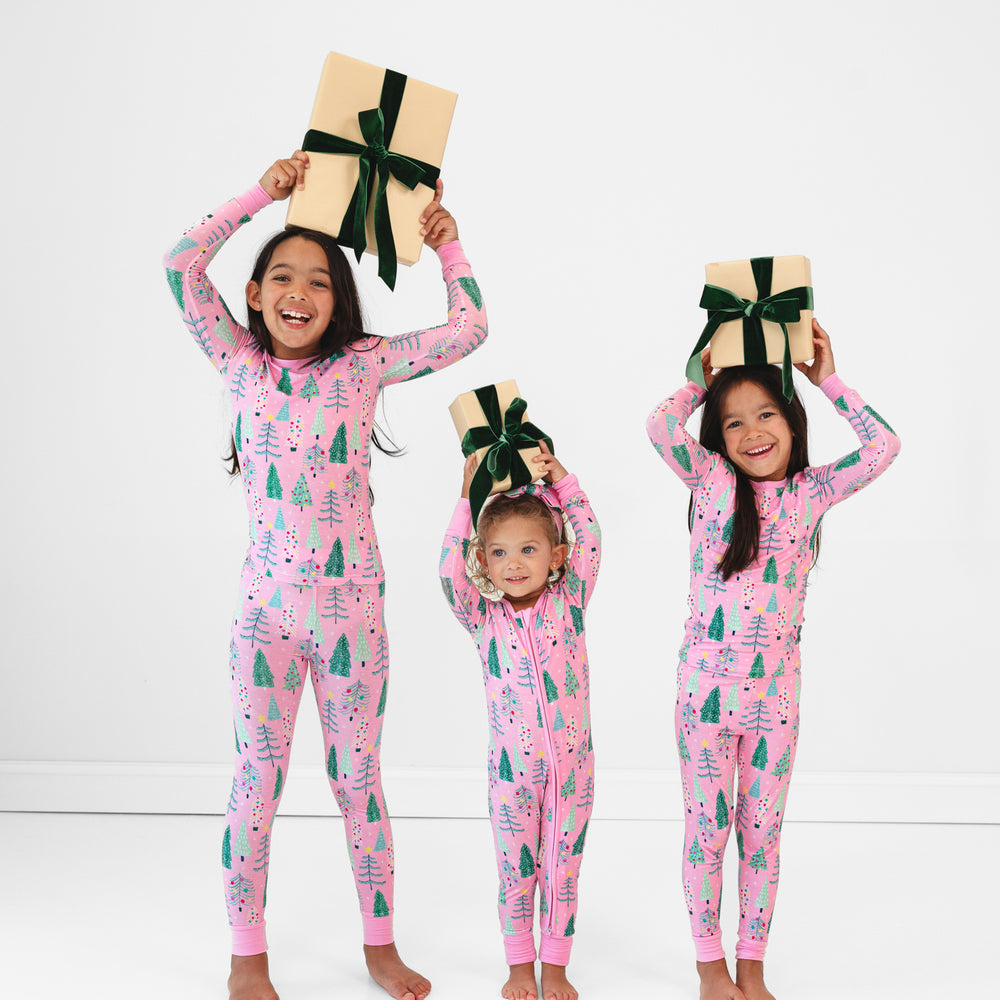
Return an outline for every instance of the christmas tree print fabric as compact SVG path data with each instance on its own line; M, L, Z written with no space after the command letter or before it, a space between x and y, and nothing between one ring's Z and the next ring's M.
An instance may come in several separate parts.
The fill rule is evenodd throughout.
M596 580L600 559L600 528L574 475L568 475L551 487L576 536L564 577L545 591L533 608L515 612L508 601L485 599L466 574L466 559L474 532L468 499L459 501L443 542L440 571L444 593L455 616L475 641L482 663L489 729L489 804L499 875L498 909L508 965L536 959L533 927L536 885L539 891L540 960L566 966L576 925L577 884L594 794L593 746L590 729L588 660L585 646L584 613Z
M381 787L379 753L388 679L388 651L383 620L384 577L371 515L368 490L372 421L381 388L444 368L473 351L486 338L486 318L479 289L457 241L438 249L447 290L448 322L438 327L391 338L369 336L326 361L283 361L268 355L234 318L205 272L223 242L271 200L258 186L211 213L184 234L165 256L167 279L191 336L222 376L231 396L232 424L249 513L250 543L242 579L242 605L233 627L231 646L236 768L222 851L234 955L266 951L263 915L273 819L288 771L288 751L302 687L311 678L322 719L328 777L343 816L367 944L392 942L391 912L394 863L391 832Z
M883 419L834 374L821 383L822 390L859 437L859 449L828 465L808 468L783 483L753 483L760 519L760 556L755 564L723 581L717 569L729 542L733 522L735 473L728 460L703 448L685 429L685 423L704 398L705 391L691 382L668 398L651 413L646 426L655 449L693 493L690 563L689 615L679 655L676 728L685 809L684 888L698 960L710 961L723 957L719 919L722 859L729 832L735 823L740 869L740 920L737 957L763 959L778 880L780 832L798 733L800 684L799 642L813 538L827 509L871 483L888 468L899 452L899 439Z
M327 776L344 822L347 846L359 901L366 944L387 944L393 941L392 919L394 863L392 832L381 783L380 752L388 689L388 647L379 588L347 582L329 587L302 588L271 579L259 581L249 565L244 569L242 604L233 629L230 654L236 764L222 847L223 872L234 954L251 955L267 950L263 915L267 894L269 857L274 819L289 770L289 753L302 690L311 683L321 719Z

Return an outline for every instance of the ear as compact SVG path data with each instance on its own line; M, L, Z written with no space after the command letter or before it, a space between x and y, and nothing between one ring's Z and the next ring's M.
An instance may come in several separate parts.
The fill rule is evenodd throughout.
M565 561L568 553L568 548L567 544L563 543L556 546L552 549L552 555L550 561L550 568L557 569L561 567Z
M261 311L262 307L261 290L260 285L255 281L249 280L245 288L245 292L246 300L249 306L256 311Z
M488 572L488 563L484 551L479 546L475 550L475 555L480 566L484 572Z

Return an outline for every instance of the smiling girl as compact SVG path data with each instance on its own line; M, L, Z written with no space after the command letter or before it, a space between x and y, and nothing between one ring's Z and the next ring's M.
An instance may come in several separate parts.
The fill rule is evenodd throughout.
M577 884L594 791L593 749L588 702L590 685L583 619L597 576L600 559L600 528L577 480L540 441L541 455L534 457L538 475L547 481L493 497L482 509L475 532L468 495L477 462L474 453L466 460L462 493L443 543L440 576L445 595L458 621L473 637L482 661L490 727L489 780L490 811L500 880L498 905L509 976L500 993L509 1000L535 1000L539 995L535 975L536 956L541 960L541 995L547 1000L576 1000L577 992L566 977L577 912ZM533 929L536 887L539 893L540 949L536 951ZM571 546L564 539L563 513L574 532ZM476 561L470 579L465 556L472 545Z
M800 682L799 646L807 577L818 550L820 522L828 508L873 482L896 458L900 442L886 422L836 375L829 337L814 320L815 361L795 366L820 388L858 435L860 448L828 466L809 466L805 409L796 395L787 403L782 395L780 369L769 366L728 368L713 374L707 349L702 358L707 391L691 382L660 404L647 419L647 431L657 451L691 491L689 613L680 654L675 720L685 807L685 834L682 875L695 945L702 1000L774 1000L764 984L763 961L778 883L780 832L798 735ZM719 915L723 854L734 822L739 855L740 911L736 982L730 978L722 948ZM699 443L686 432L685 422L704 401Z
M231 1000L276 1000L269 976L264 919L273 820L287 775L292 733L303 687L311 680L322 720L327 774L342 815L361 912L365 958L371 976L395 998L420 1000L430 991L429 981L403 964L396 951L392 927L394 858L392 835L381 785L379 755L387 693L388 651L383 615L384 576L370 508L368 482L376 402L383 387L439 370L469 354L486 339L486 321L479 290L457 238L456 222L441 204L441 181L422 218L424 243L437 251L447 292L447 322L394 339L366 334L352 270L336 241L320 232L292 228L276 234L263 246L246 287L248 326L239 325L207 276L206 268L226 239L260 210L302 185L309 157L300 151L272 164L255 187L222 206L186 232L166 255L167 277L186 325L231 392L234 470L242 475L249 515L250 543L243 569L241 606L233 624L230 654L236 765L222 845L223 876L233 943L229 985Z

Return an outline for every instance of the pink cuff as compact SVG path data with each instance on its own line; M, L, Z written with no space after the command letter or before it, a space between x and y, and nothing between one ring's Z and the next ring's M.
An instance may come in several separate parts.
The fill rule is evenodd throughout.
M362 915L363 933L363 940L365 945L376 946L390 944L394 941L392 921L391 912L389 916L379 917Z
M243 926L231 926L232 938L232 954L236 956L245 956L256 955L267 951L267 946L264 920L257 923Z
M250 216L254 215L264 207L272 203L273 200L258 182L254 187L236 197L238 202Z
M539 954L540 960L545 963L564 967L568 965L573 941L573 937L554 937L542 932Z
M519 932L513 935L504 935L504 948L507 965L513 965L534 962L536 958L536 952L533 931L529 930Z
M573 495L582 492L576 474L568 473L564 477L550 486L559 501L560 506L564 506L564 501Z
M459 240L455 240L441 245L436 251L443 269L458 264L463 264L470 267Z
M819 387L827 396L833 402L848 389L836 372L833 372L822 381Z
M697 961L704 962L710 962L725 958L725 954L721 942L721 934L712 936L696 937L694 941Z

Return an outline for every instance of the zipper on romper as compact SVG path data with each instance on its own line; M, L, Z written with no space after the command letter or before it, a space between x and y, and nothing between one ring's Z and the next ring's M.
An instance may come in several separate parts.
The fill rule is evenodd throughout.
M546 892L547 915L551 923L553 917L555 898L555 856L557 845L556 828L559 780L553 735L550 728L546 700L544 706L540 714L550 762L549 777L549 787L551 791L553 820L546 861L547 885L542 891ZM522 642L529 654L538 684L539 697L545 699L545 690L541 668L536 657L532 627L532 618L527 618L527 625L521 625L520 615L525 611L516 612L511 606L511 612ZM542 613L537 604L529 609L524 609L531 615ZM540 818L544 804L540 803Z

